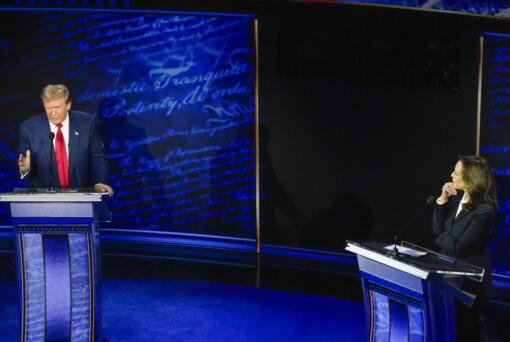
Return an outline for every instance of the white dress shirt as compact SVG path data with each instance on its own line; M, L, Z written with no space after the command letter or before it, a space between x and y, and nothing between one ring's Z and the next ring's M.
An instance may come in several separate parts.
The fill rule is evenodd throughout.
M69 160L69 116L67 113L66 117L62 123L61 131L62 131L66 148L67 159L68 158ZM53 145L55 149L55 147L56 140L58 129L58 127L50 121L48 119L48 121L50 125L50 130L55 134L55 138L53 140Z

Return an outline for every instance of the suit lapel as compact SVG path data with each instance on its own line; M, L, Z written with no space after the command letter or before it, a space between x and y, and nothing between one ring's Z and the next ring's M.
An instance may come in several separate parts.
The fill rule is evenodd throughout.
M60 183L58 170L58 166L56 160L56 156L53 142L55 138L48 144L48 148L44 150L49 151L49 154L44 157L48 159L46 160L51 160L52 166L48 169L51 170L51 183L53 183L49 186L53 186L60 187ZM50 155L51 153L51 157L50 159Z
M455 216L458 209L458 207L462 198L460 194L456 196L452 199L455 201L449 214L447 220L448 220L447 225L449 227L448 230L451 230L456 221L458 220L460 216L466 210L462 210L459 214L459 216Z
M464 209L462 209L455 219L455 221L459 221L465 217L468 213L469 212Z
M77 154L77 151L79 147L80 137L80 132L78 127L74 121L71 112L69 112L69 146L68 144L69 151L68 164L68 169L70 185L73 186L72 179L73 179L71 175L73 174L75 166L75 158Z
M43 147L40 151L42 152L40 159L46 161L48 161L43 164L46 170L47 180L49 186L60 186L59 179L58 170L53 142L55 141L49 140L49 135L51 131L51 127L48 119L46 114L41 114L41 118L40 122L41 132L45 132L41 139L41 143ZM50 159L52 164L50 167L49 163ZM52 184L49 184L50 178ZM51 177L50 174L50 170L51 172Z
M467 210L463 207L457 216L453 218L453 222L451 223L455 223L460 221L470 214L472 212ZM459 198L458 196L458 200L456 208L455 213L458 208L463 197L464 196L460 196Z

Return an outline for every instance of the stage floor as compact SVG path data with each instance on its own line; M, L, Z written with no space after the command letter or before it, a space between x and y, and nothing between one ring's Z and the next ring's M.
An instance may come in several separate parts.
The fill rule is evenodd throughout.
M335 269L323 262L312 264L306 261L272 258L260 258L250 253L237 254L229 251L212 251L166 246L114 243L102 243L101 310L104 336L108 337L110 342L191 341L367 341L366 335L360 281L355 265L340 265ZM0 239L0 295L0 342L18 341L19 327L19 312L13 240ZM491 342L507 342L508 319L505 312L492 306L490 327Z
M363 308L361 303L320 296L299 294L234 285L158 280L136 279L104 279L101 283L102 296L101 311L103 318L103 334L112 342L195 341L364 341ZM18 317L17 292L15 283L0 283L0 341L18 341L19 321Z

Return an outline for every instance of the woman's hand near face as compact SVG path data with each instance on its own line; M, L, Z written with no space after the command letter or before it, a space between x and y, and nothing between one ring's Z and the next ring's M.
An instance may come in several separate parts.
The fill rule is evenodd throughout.
M457 193L457 191L454 186L453 182L448 182L443 185L442 190L441 197L440 195L439 200L442 202L446 202L449 198L450 196L458 194Z

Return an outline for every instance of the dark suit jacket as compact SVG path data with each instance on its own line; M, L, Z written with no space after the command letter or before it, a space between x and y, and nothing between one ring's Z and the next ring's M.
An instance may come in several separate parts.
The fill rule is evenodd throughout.
M488 249L488 243L493 227L495 213L493 208L487 204L480 204L470 211L462 210L457 217L455 217L458 206L464 193L459 192L457 196L453 196L443 205L436 205L433 215L433 229L436 235L435 243L441 248L441 252L448 255L481 267L485 269L485 275L483 284L479 285L473 283L466 290L487 298L481 298L482 302L488 300L488 294L491 279L490 274L491 270Z
M98 183L109 184L106 159L103 150L104 146L100 139L95 126L95 118L87 113L75 111L69 111L69 139L68 143L69 153L68 169L70 188L88 188ZM32 117L20 124L19 134L18 153L25 155L27 149L31 151L31 161L30 172L27 176L27 187L50 187L50 153L52 153L52 186L59 188L60 184L53 143L49 140L50 126L46 114L44 113ZM94 178L92 180L91 167L94 173Z

